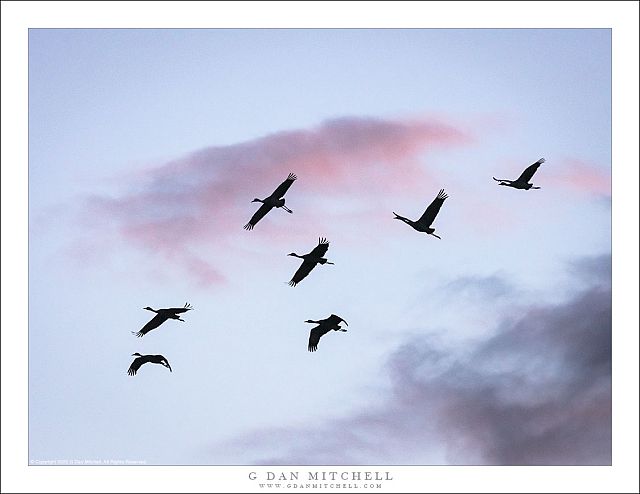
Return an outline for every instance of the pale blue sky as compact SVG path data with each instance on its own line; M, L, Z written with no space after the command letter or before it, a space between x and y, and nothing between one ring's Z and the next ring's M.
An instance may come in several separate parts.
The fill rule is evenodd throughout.
M567 275L566 265L578 258L610 254L610 196L576 183L571 164L578 162L599 177L610 175L610 30L33 30L29 34L30 376L30 459L128 458L155 463L249 463L256 460L250 448L233 452L220 444L251 432L286 426L306 427L376 405L389 386L384 362L411 334L430 334L454 353L493 334L510 305L563 300L581 284ZM442 186L450 193L436 222L443 241L423 237L384 214L379 231L362 225L335 224L284 247L260 236L267 228L227 234L224 253L212 242L196 246L200 253L222 263L228 284L203 288L171 262L114 235L106 217L93 217L85 209L87 197L124 197L136 190L145 191L145 175L168 162L213 145L225 149L279 132L315 129L329 118L366 117L392 121L436 118L472 136L470 144L424 150L416 159L437 178L423 192L380 198L382 204L416 219ZM310 250L320 234L332 240L328 255L337 265L317 268L296 290L284 285L298 265L284 254ZM180 306L187 300L195 306L183 323L169 322L140 341L131 335L149 319L142 307ZM349 333L327 335L314 356L305 351L309 327L301 321L325 317L334 312L349 321ZM523 192L497 187L491 175L515 176L543 155L548 160L533 179L543 190ZM463 299L442 289L469 278L507 289L507 295ZM304 217L304 176L300 174L287 202L296 212L290 218L273 211L263 222L293 226ZM165 354L175 371L146 366L133 380L125 374L135 352ZM249 218L253 211L250 199L269 193L278 183L250 183L250 196L237 198ZM75 262L69 250L91 236L101 245L86 262ZM447 461L443 445L435 444L404 462ZM349 196L334 198L333 207L349 209Z

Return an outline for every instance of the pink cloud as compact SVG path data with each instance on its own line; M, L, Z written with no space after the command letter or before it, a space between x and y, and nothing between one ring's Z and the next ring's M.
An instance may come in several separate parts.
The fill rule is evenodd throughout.
M554 185L592 194L611 197L611 177L610 173L595 165L587 163L577 159L569 159L560 163L557 169L549 173L549 181Z
M316 128L281 132L234 145L205 148L150 170L141 178L130 184L130 191L115 198L95 197L88 199L88 209L94 222L97 218L103 231L108 225L124 242L161 256L191 275L192 279L204 285L222 282L226 277L201 253L224 255L224 249L240 237L267 235L275 242L281 242L301 232L318 234L318 228L328 225L332 216L355 214L363 221L374 221L368 212L380 210L384 201L398 193L409 194L424 189L433 179L422 165L421 156L432 149L464 144L470 141L468 134L440 121L418 120L385 120L369 118L342 118L325 122ZM290 172L296 173L299 178L286 195L287 203L294 211L293 218L281 215L281 210L271 211L252 232L243 232L242 227L258 207L250 199L267 197ZM341 204L342 209L331 206Z

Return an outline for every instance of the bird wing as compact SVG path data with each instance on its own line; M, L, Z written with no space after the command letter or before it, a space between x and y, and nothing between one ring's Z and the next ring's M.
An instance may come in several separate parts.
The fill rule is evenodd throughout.
M164 322L168 319L166 315L161 312L159 312L139 331L133 334L139 337L141 337L152 330L160 326Z
M348 325L342 318L334 314L331 315L331 316L324 320L327 323L332 326L336 326L343 322Z
M148 358L145 356L141 357L137 357L131 364L127 372L129 376L134 376L142 365L148 361Z
M416 223L419 223L428 228L432 223L437 215L444 201L448 196L444 191L444 189L441 189L437 196L427 208L421 217L417 221Z
M545 162L545 158L541 158L541 159L537 161L533 164L526 168L520 176L515 182L521 182L525 183L529 182L538 169L540 165Z
M296 174L290 173L287 179L280 184L270 196L278 199L284 196L292 184L297 178Z
M164 309L167 311L174 314L178 314L183 313L187 311L192 310L192 308L189 304L185 304L185 306L180 308L172 308Z
M328 328L327 330L325 325L319 325L311 330L310 333L308 347L308 351L315 352L317 349L318 344L321 337L328 332Z
M166 310L174 314L178 314L183 313L189 310L192 310L189 308L170 308Z
M312 261L304 260L301 265L295 273L291 280L290 279L289 285L294 287L310 273L316 265L317 263Z
M159 356L161 359L167 366L170 371L171 373L172 371L171 367L168 361L164 356L160 355Z
M254 214L248 223L243 228L247 230L252 230L257 223L271 210L273 206L263 203L260 207Z
M313 257L320 258L324 256L328 250L329 246L329 242L324 238L319 238L319 242L317 246L308 254L312 256Z

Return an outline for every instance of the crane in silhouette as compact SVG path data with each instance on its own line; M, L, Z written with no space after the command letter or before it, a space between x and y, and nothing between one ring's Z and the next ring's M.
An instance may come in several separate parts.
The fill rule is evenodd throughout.
M316 352L320 338L331 330L345 332L348 330L341 328L340 323L344 322L348 327L348 323L338 316L333 314L325 319L316 321L312 320L306 320L305 323L310 323L317 324L317 326L311 329L309 338L308 349L309 352Z
M127 372L129 376L134 376L143 364L148 363L160 364L168 368L172 372L171 366L165 357L161 355L143 355L139 353L135 353L131 355L137 357L131 364Z
M252 202L261 202L262 204L258 210L254 214L247 224L244 225L244 229L248 230L252 230L257 223L273 208L281 208L290 213L294 212L285 206L285 199L283 197L297 177L294 173L289 173L287 179L280 184L271 195L264 199L254 198Z
M181 308L168 308L156 310L150 307L145 307L144 310L148 310L157 313L139 332L131 332L140 338L150 331L158 327L168 319L173 319L185 322L179 315L187 311L193 309L189 303L187 303Z
M501 185L525 190L534 189L540 189L540 187L534 186L529 182L538 169L541 164L545 162L545 158L542 158L537 161L525 169L522 173L518 179L514 180L492 178L496 181Z
M289 285L294 287L310 273L317 264L334 264L323 257L326 253L329 247L329 243L326 238L319 238L318 245L310 252L301 256L293 252L287 255L303 259L303 262L293 276L289 283Z
M417 221L413 221L401 216L394 212L395 217L393 218L403 221L417 231L432 235L440 240L441 237L435 234L435 228L430 228L444 201L448 196L444 191L444 189L441 189L437 196L427 208L421 217Z

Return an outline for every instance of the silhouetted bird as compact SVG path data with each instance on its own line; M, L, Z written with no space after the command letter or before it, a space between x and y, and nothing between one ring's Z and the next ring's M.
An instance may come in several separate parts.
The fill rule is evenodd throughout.
M192 309L191 305L186 302L183 308L170 308L155 310L150 307L145 307L144 309L157 313L139 332L131 332L140 338L150 331L158 327L168 319L175 319L184 322L186 322L177 315Z
M398 219L409 225L417 231L432 235L440 239L440 237L434 233L435 229L430 227L438 213L444 201L448 196L444 191L444 189L441 189L436 197L417 221L413 221L401 216L394 212L394 219Z
M131 354L137 357L132 363L129 368L127 372L130 376L134 376L142 365L149 362L149 363L160 364L168 368L172 372L171 366L170 365L165 357L161 355L142 355L138 353Z
M540 165L546 161L543 157L525 169L518 179L513 181L506 179L499 179L492 177L495 181L501 182L498 184L519 189L529 190L530 189L540 189L540 187L534 187L532 183L529 182L538 169Z
M319 238L319 244L309 253L301 256L295 253L288 254L288 256L293 256L304 260L303 262L289 283L290 286L295 286L310 273L317 264L334 264L323 257L326 253L330 243L324 238Z
M244 225L244 229L248 230L252 230L257 223L273 208L281 208L290 213L294 212L285 206L285 199L283 197L292 184L297 178L295 174L290 173L285 181L281 183L269 197L262 199L254 198L252 202L262 202L262 204L246 225Z
M304 322L308 323L319 324L310 331L308 350L311 352L316 352L320 338L331 330L346 332L347 330L342 328L339 324L343 321L348 327L348 323L338 316L333 313L331 316L325 319L316 321L312 320L307 320Z

